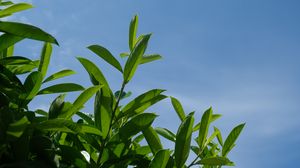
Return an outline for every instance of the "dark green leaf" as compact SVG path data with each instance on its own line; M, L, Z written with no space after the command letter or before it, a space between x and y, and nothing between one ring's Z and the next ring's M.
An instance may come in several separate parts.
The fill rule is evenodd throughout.
M150 126L147 128L145 128L142 132L149 146L150 147L153 154L154 156L159 150L163 149L163 147L159 138L157 134L154 129Z
M67 76L77 73L75 71L67 69L63 70L62 70L53 74L46 78L43 82L44 83L54 80Z
M13 22L6 22L0 21L0 32L9 33L18 36L31 39L43 41L57 44L58 46L58 44L55 38L49 34L45 32L39 28L35 27L31 25L21 23Z
M29 9L33 7L32 5L25 3L17 3L19 4L15 4L11 6L0 11L0 18L3 17L8 16L6 15L10 15L14 13Z
M52 45L49 43L45 43L43 47L40 59L40 62L38 70L39 71L41 72L43 78L45 77L48 67L49 64L52 51Z
M170 140L174 142L176 141L176 135L167 129L165 128L156 127L158 128L155 128L155 130L157 133L165 138Z
M140 63L141 64L143 64L151 62L158 60L162 58L159 54L153 54L149 55L144 55L141 60Z
M76 115L77 115L84 120L90 125L95 125L95 124L91 116L88 116L90 115L82 112L77 112Z
M135 45L136 41L136 36L138 25L138 17L136 14L132 19L130 23L129 32L129 47L130 51L132 51Z
M0 6L8 6L14 4L13 2L9 1L4 1L6 2L2 2L1 1Z
M134 74L139 64L141 59L144 54L147 47L148 42L150 38L151 34L146 35L142 36L141 40L137 42L137 43L133 49L134 50L130 53L129 57L126 62L123 75L124 79L124 82L127 83L130 81Z
M208 133L210 121L210 119L212 115L212 108L208 108L210 109L206 110L202 116L201 121L199 132L198 141L199 146L201 150L203 150L205 146L204 147L206 139Z
M38 92L39 95L44 94L50 94L59 93L70 92L84 90L84 88L80 85L72 83L61 83L63 84L58 84L51 86L48 87L43 89Z
M32 64L34 65L33 61L25 57L18 56L14 56L12 57L6 57L2 59L0 59L0 64L5 65L3 66L12 65L21 65L28 64Z
M156 115L152 113L143 113L137 115L130 120L123 126L119 129L119 133L121 138L125 140L129 138L143 130L144 130L149 127L157 116L158 115Z
M9 124L9 126L6 133L11 136L18 138L22 135L26 128L30 123L25 115L24 117L17 121L13 123Z
M185 113L181 104L176 98L172 97L171 98L171 102L175 110L181 121L183 121L185 118Z
M30 100L35 96L37 95L42 83L42 74L40 72L36 71L34 72L33 72L29 75L28 76L25 81L24 86L27 92L27 95L26 100Z
M151 162L149 166L149 168L165 168L167 164L170 157L171 152L168 150L162 150L158 151Z
M230 133L226 139L223 146L222 152L222 156L226 156L228 154L235 144L234 144L244 127L245 125L245 123L244 123L242 124L241 124L235 127Z
M123 71L121 66L117 59L105 48L101 46L97 45L92 45L87 48L89 49L99 56L111 65L113 66L122 73Z
M176 165L178 168L182 168L182 167L185 163L189 155L191 142L192 131L193 127L194 119L193 114L195 113L190 113L181 124L178 130L176 135L175 152L174 154L175 158Z
M59 95L51 104L50 109L49 107L49 112L48 119L53 119L57 118L62 111L64 104L64 100L65 94L61 94L63 95Z

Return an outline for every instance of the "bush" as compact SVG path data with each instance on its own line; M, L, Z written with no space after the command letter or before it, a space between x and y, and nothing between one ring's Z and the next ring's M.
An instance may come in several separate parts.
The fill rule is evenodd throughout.
M130 24L129 33L129 52L120 55L128 59L123 67L116 58L105 48L99 45L93 45L86 47L113 67L123 75L123 81L119 91L113 92L101 70L91 61L82 57L77 58L89 76L92 84L90 88L85 88L78 84L72 83L61 83L46 87L45 83L76 73L72 70L66 69L46 77L52 50L52 45L59 45L54 37L42 30L31 25L16 22L0 21L0 32L4 33L0 37L0 153L0 167L126 167L130 166L137 167L149 167L153 168L162 167L190 167L197 165L207 168L220 167L224 165L232 166L233 162L228 159L227 155L235 145L236 140L243 129L244 124L239 125L234 128L223 143L221 132L215 126L210 136L211 123L222 116L214 113L211 107L203 113L200 123L194 124L194 113L186 114L180 102L175 97L170 97L172 105L181 121L176 134L165 128L153 128L152 124L157 114L145 112L151 106L164 99L168 98L161 89L152 89L131 100L126 104L121 104L122 100L130 96L131 92L124 91L127 84L131 81L138 66L147 63L160 59L160 54L144 55L147 47L151 34L136 36L138 17L134 16ZM40 60L33 60L20 56L14 56L14 45L24 39L31 39L44 42ZM28 108L28 104L39 95L63 93L75 91L82 91L73 103L64 100L65 94L61 94L53 100L48 111L38 110L33 111ZM32 8L31 4L21 3L15 4L9 1L0 1L0 5L5 7L0 11L0 18L12 15L13 13ZM94 96L94 113L84 113L80 111L86 102ZM160 141L161 137L173 142L175 145L175 149L165 149ZM191 150L197 155L191 163L186 163ZM21 73L26 76L25 81L20 80ZM196 142L197 146L191 146L192 139ZM75 116L80 119L73 122ZM144 138L147 143L140 143Z

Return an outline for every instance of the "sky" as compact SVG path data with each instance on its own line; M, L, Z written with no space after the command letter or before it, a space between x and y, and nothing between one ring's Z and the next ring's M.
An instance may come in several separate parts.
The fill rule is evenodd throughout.
M186 112L195 111L196 123L200 120L202 113L211 106L215 112L224 116L213 124L220 128L223 136L227 136L231 129L238 124L246 122L246 126L229 157L235 163L237 168L263 168L270 167L274 168L291 167L300 160L300 155L296 146L300 144L300 109L299 104L300 94L300 34L299 9L300 1L294 0L208 0L191 0L187 1L171 0L143 0L112 0L108 1L98 0L81 1L59 0L44 1L30 0L35 8L9 18L14 21L20 21L38 26L56 37L60 45L54 48L49 74L65 68L73 69L78 73L61 81L76 82L86 87L91 86L87 74L75 57L80 56L93 60L103 71L114 90L118 90L122 78L121 74L114 70L91 52L86 47L92 44L99 44L107 48L118 58L119 53L128 51L128 28L130 20L137 13L139 17L139 34L153 32L149 45L147 53L158 53L164 56L162 60L145 65L141 65L131 83L127 86L126 90L134 92L132 98L148 90L155 88L167 89L165 95L174 96L180 100ZM155 125L166 127L175 132L179 124L179 120L168 99L156 105L151 109L159 115ZM16 46L16 54L38 59L42 43L34 41L25 41ZM32 108L49 109L49 104L57 95L52 96L41 96L31 104ZM92 112L92 102L88 102L85 111ZM68 94L68 99L74 100L79 93ZM172 144L166 143L166 147L172 147ZM124 64L126 60L117 58Z

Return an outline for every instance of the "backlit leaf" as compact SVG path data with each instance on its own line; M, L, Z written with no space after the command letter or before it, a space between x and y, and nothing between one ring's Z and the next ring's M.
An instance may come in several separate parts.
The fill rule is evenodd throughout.
M72 83L61 83L63 84L58 84L47 87L43 89L38 92L39 95L44 94L50 94L59 93L70 92L84 90L84 88L80 85Z
M150 126L147 128L145 128L142 132L149 146L150 147L153 154L154 156L159 150L163 149L163 147L159 138L157 134L154 129Z
M151 62L158 60L162 58L163 57L158 54L152 54L150 55L144 55L141 60L140 63L141 64L143 64Z
M199 132L198 141L199 146L202 151L204 148L205 143L207 136L209 128L210 120L210 119L212 115L212 108L208 108L210 109L206 110L202 116L201 121Z
M228 154L235 144L234 144L244 127L245 125L245 123L244 123L242 124L241 124L235 127L230 133L226 139L223 146L222 151L222 156L226 156Z
M52 51L52 45L49 43L45 43L43 47L41 55L40 62L38 69L41 73L43 78L45 77L48 67L49 64Z
M130 51L132 51L135 45L136 41L136 37L138 25L138 17L136 14L132 19L130 23L129 32L129 47Z
M171 102L173 106L173 107L175 110L181 121L183 121L185 118L185 113L181 104L176 98L172 97L171 98Z
M15 4L0 11L0 18L5 16L10 15L14 13L29 9L33 7L32 5L25 3L17 3L19 4Z
M67 76L77 73L75 71L67 69L63 70L62 70L53 74L46 78L43 82L44 83L54 80Z

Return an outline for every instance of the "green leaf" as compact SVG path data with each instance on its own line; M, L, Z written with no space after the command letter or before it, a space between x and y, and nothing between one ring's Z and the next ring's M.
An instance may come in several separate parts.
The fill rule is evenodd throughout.
M26 128L30 123L26 116L24 116L24 117L17 121L13 123L9 124L8 128L6 133L11 136L18 138L21 137L24 132Z
M32 5L25 3L17 3L19 4L15 4L11 6L0 11L0 18L3 17L8 16L6 15L10 15L14 13L29 9L33 7Z
M89 116L89 114L81 112L77 112L76 115L77 115L84 120L90 125L95 125L94 121L93 121L92 117Z
M158 54L150 54L152 55L147 55L143 56L140 62L140 64L143 64L151 62L158 60L162 58L163 57Z
M205 146L204 147L206 139L208 133L210 121L210 119L212 115L212 108L208 108L210 109L206 110L202 116L201 121L199 132L198 141L199 146L201 150L203 150Z
M52 45L49 43L45 43L43 47L41 55L40 62L39 66L38 71L40 71L43 77L44 78L47 72L48 66L49 64L52 51Z
M60 95L52 102L50 106L49 111L48 119L53 119L57 118L62 111L64 104L64 102L65 94L61 94L63 95Z
M3 66L12 65L19 65L30 64L34 65L33 61L25 57L18 56L14 56L12 57L7 57L0 59L0 64L5 65Z
M210 119L210 123L214 122L216 120L222 116L223 115L217 114L212 114L212 115ZM200 129L201 121L197 124L196 125L193 129L193 131L198 131Z
M109 87L109 86L103 74L94 63L87 59L81 57L77 57L77 58L84 67L88 73L90 77L91 81L94 85L100 85L98 84L104 85L108 87Z
M217 138L220 145L223 146L223 141L222 136L220 130L216 127L214 127L214 131L218 131L220 133L217 134Z
M0 51L0 58L3 58L13 56L14 50L14 45L12 45L8 47L2 51Z
M110 124L113 111L113 97L107 87L102 87L96 94L95 98L94 107L95 124L97 128L101 130L103 134L103 138L104 138L108 135L109 131Z
M44 94L50 94L59 93L70 92L84 90L84 89L85 88L80 85L72 83L61 83L63 84L58 84L51 86L48 87L43 89L38 92L39 95Z
M233 165L233 161L232 163L228 158L224 157L208 157L210 158L205 158L201 160L198 162L196 163L209 166L219 166L228 165L230 165L228 166Z
M133 49L134 50L130 53L129 57L126 62L123 75L124 79L124 82L127 83L130 81L134 74L139 64L141 59L144 54L147 47L148 42L150 38L151 34L147 34L147 35L142 36L141 40L139 40Z
M230 133L226 139L223 146L222 151L222 156L226 156L228 154L235 144L234 144L244 127L245 125L245 123L244 123L242 124L241 124L235 127Z
M12 34L8 33L6 33L0 36L0 51L1 51L8 48L9 47L24 39L24 37L16 36Z
M127 57L131 54L130 53L124 52L122 53L120 53L120 57L123 58Z
M123 71L121 66L117 59L105 48L99 45L92 45L87 48L89 49L99 56L103 59L108 63L114 67L122 73Z
M181 124L178 130L176 135L175 152L174 154L175 158L176 165L178 168L182 168L186 161L189 155L191 142L192 132L193 125L194 121L193 113L190 113Z
M83 107L84 104L99 90L102 86L97 85L89 88L83 91L79 96L74 102L72 107L65 112L58 116L61 118L70 118Z
M77 150L73 147L62 145L59 146L59 147L61 151L61 158L62 162L69 163L73 163L71 164L75 167L87 168L88 167L88 163L85 158L83 154L79 151Z
M63 70L62 70L53 74L46 78L43 82L44 83L54 80L67 76L77 73L75 71L67 69Z
M149 168L165 168L167 165L168 161L170 157L171 152L168 150L161 150L159 151L158 151L151 162L149 166Z
M29 75L28 76L25 81L24 86L27 92L27 95L26 100L30 100L37 95L42 83L42 74L40 72L36 71L34 72L33 72Z
M4 1L6 2L2 2L1 1L0 6L8 6L14 4L13 2L9 1Z
M149 127L143 130L142 132L149 146L150 147L153 154L154 156L159 150L163 149L163 147L159 138L157 134L154 129L150 126Z
M162 128L158 127L156 128L155 129L155 130L158 134L171 141L175 142L176 140L176 135L169 130L165 128Z
M160 94L166 90L156 89L152 89L154 90L151 90L142 94L131 101L122 109L123 115L131 116L142 112L152 105L165 98L166 98L166 96Z
M13 22L6 22L0 21L0 32L9 33L18 36L31 39L43 41L53 43L58 45L58 43L54 37L40 29L31 25L21 23Z
M55 119L51 119L37 124L36 127L37 129L47 131L59 131L73 133L79 133L86 134L84 133L92 134L96 135L101 136L102 134L98 129L90 125L83 124L79 124L67 119L59 118Z
M124 140L128 139L141 131L142 131L149 127L157 116L156 114L150 113L143 113L137 115L130 120L123 126L119 129L119 133L120 137Z
M129 47L130 51L132 51L136 43L136 36L138 25L138 17L136 14L132 19L130 23L129 32Z
M171 98L171 102L173 106L173 107L175 110L181 121L183 121L185 118L185 113L181 104L176 98L172 97Z

